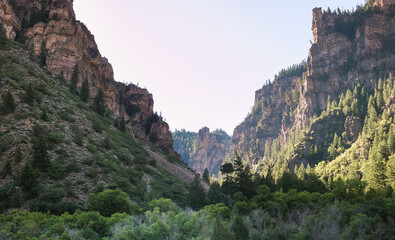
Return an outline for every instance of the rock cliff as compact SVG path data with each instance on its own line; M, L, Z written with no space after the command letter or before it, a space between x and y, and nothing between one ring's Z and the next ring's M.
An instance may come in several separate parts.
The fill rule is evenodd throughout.
M94 37L84 24L77 20L73 8L73 0L16 0L12 1L0 0L0 20L4 22L9 37L25 43L27 47L33 50L36 56L44 56L46 68L55 75L62 74L69 81L76 66L78 73L78 85L80 86L84 79L88 79L92 96L97 93L98 88L102 88L105 94L108 108L114 116L119 117L123 115L134 134L140 138L153 141L156 145L168 151L172 151L173 142L168 124L160 117L156 116L153 111L154 102L152 95L145 89L140 88L132 84L128 85L114 81L113 68L106 58L101 55Z
M223 161L230 149L231 143L231 137L221 130L217 130L210 132L210 128L204 127L197 133L182 131L177 131L173 133L175 143L174 145L175 151L179 153L187 164L190 167L202 175L205 169L207 168L210 174L217 175L219 171Z
M369 2L364 6L357 6L355 12L343 11L324 11L320 8L314 8L313 13L312 29L313 35L313 42L307 57L306 68L302 71L283 70L279 75L275 77L275 81L266 85L256 92L254 107L251 112L243 122L235 128L232 139L234 149L238 150L246 161L255 164L265 156L265 145L270 146L274 138L278 139L281 147L285 148L290 137L295 138L296 132L306 130L327 131L328 124L317 126L321 123L311 121L327 108L327 99L335 100L348 89L352 89L358 83L370 90L378 85L377 79L382 78L395 71L395 0L378 0ZM363 119L353 119L344 117L344 119L337 119L331 126L339 126L339 130L346 131L347 141L352 142L358 137ZM309 146L299 146L308 148L300 151L309 151ZM288 144L296 144L291 140Z

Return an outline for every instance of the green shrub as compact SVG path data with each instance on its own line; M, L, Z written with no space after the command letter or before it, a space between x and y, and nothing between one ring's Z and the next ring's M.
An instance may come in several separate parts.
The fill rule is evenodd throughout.
M108 217L115 213L128 213L128 214L132 213L133 206L126 193L119 189L114 190L106 190L98 194L90 194L87 202L88 210L93 211L98 211L104 216Z

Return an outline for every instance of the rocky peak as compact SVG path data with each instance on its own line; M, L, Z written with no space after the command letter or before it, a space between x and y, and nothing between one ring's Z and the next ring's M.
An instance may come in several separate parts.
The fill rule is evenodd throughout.
M152 141L157 145L167 151L172 151L173 142L168 124L159 116L154 116L153 109L154 102L152 95L146 89L142 89L132 84L126 85L115 81L112 67L107 58L102 57L99 50L94 37L85 25L77 20L73 8L73 0L14 0L11 7L7 0L0 0L0 20L5 23L9 37L13 39L18 35L19 40L23 40L30 49L38 56L45 55L46 68L55 75L62 74L69 81L76 66L78 73L78 85L81 85L85 78L89 81L92 96L101 87L105 93L107 106L115 117L123 115L135 135L148 141Z

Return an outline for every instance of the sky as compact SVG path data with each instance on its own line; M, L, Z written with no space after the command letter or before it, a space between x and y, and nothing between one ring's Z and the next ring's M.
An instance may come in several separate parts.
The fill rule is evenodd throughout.
M219 128L224 129L228 134L232 134L235 127L240 124L253 106L255 92L283 68L299 63L307 58L312 38L311 28L312 22L312 11L313 7L352 9L358 4L363 4L366 0L303 0L299 1L289 0L275 1L255 0L74 0L74 7L77 19L83 22L93 34L102 55L108 58L114 69L115 81L137 84L152 93L154 98L154 110L162 115L172 130L183 129L196 132L205 125L212 130Z

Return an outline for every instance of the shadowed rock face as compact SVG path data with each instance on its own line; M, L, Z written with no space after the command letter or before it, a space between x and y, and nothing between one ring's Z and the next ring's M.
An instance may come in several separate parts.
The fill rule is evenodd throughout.
M142 89L132 84L128 85L114 81L113 68L106 58L102 57L99 50L94 37L84 24L77 20L73 8L73 0L16 0L14 8L5 0L0 0L0 19L5 23L9 37L14 39L18 30L21 37L25 39L26 45L38 56L43 52L46 57L46 68L55 75L62 74L66 79L70 80L76 65L78 72L78 85L81 85L84 79L88 79L92 97L97 93L98 88L102 88L105 94L107 106L112 114L117 117L124 116L135 135L143 139L152 141L158 146L165 150L172 151L173 142L168 124L160 117L156 118L156 122L152 123L154 101L152 95L146 89ZM14 23L9 19L15 19Z
M254 109L259 107L260 99L274 97L273 101L261 112L250 114L240 125L235 128L232 139L234 149L242 153L244 159L248 159L251 164L264 156L264 143L278 137L281 143L285 145L288 134L296 129L303 129L305 125L309 125L310 119L322 110L326 108L328 96L333 100L347 89L352 88L358 82L367 88L376 87L377 82L371 80L384 77L395 70L395 53L393 47L395 40L395 0L374 0L372 6L381 6L381 11L366 15L362 21L355 25L355 36L350 37L335 30L336 19L342 17L344 21L355 20L353 15L323 12L321 8L314 8L313 13L312 29L313 35L313 42L308 54L306 71L299 86L296 77L284 78L266 86L256 92ZM338 124L347 128L350 142L354 141L360 130L359 123L354 119L349 119ZM292 90L297 90L300 96L292 114L283 114L290 113L285 104L285 95ZM277 92L281 89L283 94L278 96Z

